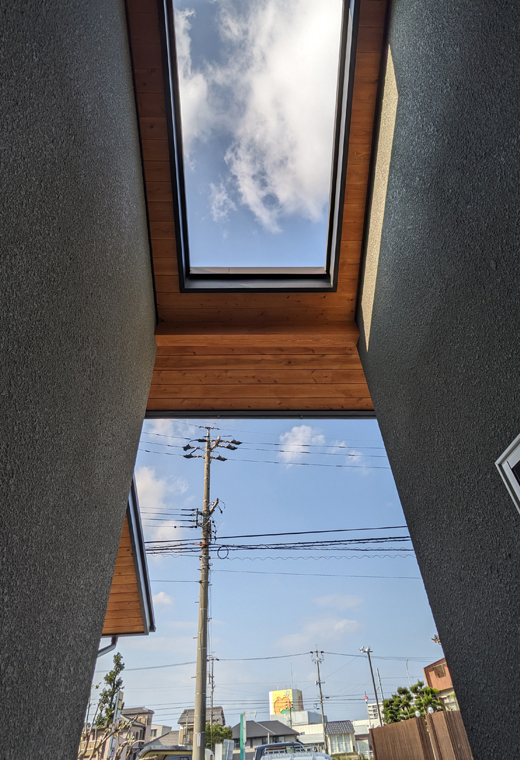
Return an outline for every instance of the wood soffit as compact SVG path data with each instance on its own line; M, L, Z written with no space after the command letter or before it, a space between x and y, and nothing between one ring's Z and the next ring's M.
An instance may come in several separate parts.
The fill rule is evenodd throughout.
M103 637L147 633L146 626L144 619L133 550L128 519L128 515L126 513L119 547L116 562L102 634Z
M361 0L358 33L337 292L181 293L179 288L160 33L157 0L126 0L143 161L158 316L156 336L158 350L147 410L168 412L254 410L285 411L370 411L374 410L356 347L359 334L354 315L356 303L375 113L385 26L386 0Z

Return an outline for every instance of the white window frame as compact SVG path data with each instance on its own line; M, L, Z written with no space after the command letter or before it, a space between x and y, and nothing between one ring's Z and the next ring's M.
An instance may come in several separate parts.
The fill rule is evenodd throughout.
M520 461L520 434L506 449L503 453L497 460L495 464L517 509L520 514L520 484L515 475L512 468L516 466Z

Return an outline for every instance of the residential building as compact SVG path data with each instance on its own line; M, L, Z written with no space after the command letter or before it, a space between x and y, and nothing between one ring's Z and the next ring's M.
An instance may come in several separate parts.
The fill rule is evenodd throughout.
M328 743L328 750L330 755L357 755L357 749L355 737L355 730L351 721L347 720L341 721L331 721L326 724L326 732Z
M298 740L310 748L316 748L316 751L324 751L325 747L322 719L321 713L317 713L305 710L276 715L276 717L279 721L292 728L296 729L299 733ZM270 719L274 719L273 715ZM325 723L327 719L325 715Z
M132 721L132 731L135 741L149 742L151 735L152 721L153 719L154 711L144 707L133 707L131 708L124 708L121 712L121 717Z
M152 723L150 731L150 740L161 737L166 734L171 732L174 734L177 734L176 743L179 744L179 732L172 732L172 726L168 726L156 724Z
M437 689L439 693L438 695L444 704L446 709L455 710L459 710L458 702L455 695L452 681L448 666L445 658L443 658L427 666L423 669L426 683L429 687Z
M193 742L194 716L194 709L190 708L183 711L178 721L180 727L179 736L179 743L187 746L191 746ZM225 719L224 712L222 707L214 707L212 713L209 707L206 712L206 722L214 724L217 723L223 727L225 724Z
M418 562L471 742L481 757L508 757L520 743L520 721L502 706L515 704L518 690L510 669L519 659L519 513L494 464L518 435L518 319L520 168L518 149L520 40L517 4L484 2L350 0L346 16L348 81L339 108L334 215L326 266L315 273L230 273L194 273L187 268L182 179L182 144L177 141L176 68L171 58L172 4L146 0L37 0L37 12L27 13L27 3L4 3L2 80L2 251L0 273L4 298L0 313L2 412L2 607L0 712L4 721L3 757L74 758L111 592L143 417L163 416L377 416ZM232 354L242 381L212 372ZM147 630L140 604L131 627ZM482 683L486 689L486 711L482 710ZM182 380L191 371L198 382Z
M383 707L381 702L379 705L379 710L378 711L378 706L376 702L372 703L368 703L366 704L369 721L375 725L373 726L380 726L379 711L380 709L381 713L381 720L383 717Z
M246 721L246 758L254 757L254 751L259 745L274 743L293 742L300 739L299 732L291 728L278 720L260 721ZM235 754L240 748L240 723L232 728L232 736L235 746Z

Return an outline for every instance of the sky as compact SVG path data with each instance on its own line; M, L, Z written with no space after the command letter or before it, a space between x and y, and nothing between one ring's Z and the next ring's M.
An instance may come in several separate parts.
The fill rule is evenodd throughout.
M363 646L372 648L374 668L378 668L385 698L399 686L408 685L406 659L412 684L422 677L422 667L442 657L441 647L431 641L436 629L413 552L385 551L389 556L349 553L288 551L238 552L212 560L210 598L210 652L216 657L214 705L223 705L227 724L236 725L241 712L248 711L248 719L269 719L268 692L292 687L302 689L305 710L317 709L316 669L308 652L317 647L326 653L321 667L327 719L366 719L365 694L374 702L367 658L358 651ZM224 503L223 514L216 513L217 537L277 532L372 528L369 532L342 535L406 535L407 529L374 530L406 525L376 420L279 420L145 420L135 469L145 540L197 539L199 531L179 527L168 511L202 508L203 459L184 459L182 447L189 438L205 435L199 425L217 425L215 434L243 441L237 451L220 450L228 459L211 463L211 499ZM123 674L126 707L145 706L155 710L154 722L175 727L183 708L194 706L195 668L195 663L199 584L196 556L147 555L158 631L148 636L121 638L116 649L122 653L126 668ZM112 663L112 653L99 659L93 682L97 686ZM280 540L308 538L292 536Z
M325 266L332 152L342 7L340 0L202 0L174 0L191 265L196 266Z

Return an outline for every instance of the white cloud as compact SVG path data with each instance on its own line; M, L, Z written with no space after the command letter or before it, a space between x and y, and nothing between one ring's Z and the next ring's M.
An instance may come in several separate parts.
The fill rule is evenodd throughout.
M192 66L189 34L195 11L189 10L175 13L185 150L189 153L191 143L197 138L205 140L213 129L224 130L230 140L225 159L240 202L247 206L265 229L277 233L281 217L297 214L312 221L320 221L329 195L332 137L334 124L341 11L341 0L265 0L261 3L252 3L240 14L229 0L220 0L220 33L227 56L226 62L196 70Z
M355 632L359 629L360 625L358 621L349 619L331 618L314 620L304 623L299 632L286 635L277 641L277 646L285 649L304 648L308 646L313 647L317 645L322 646L341 642L347 635Z
M183 144L185 152L189 157L190 145L195 138L202 138L206 135L211 119L211 114L208 102L208 80L202 72L193 71L191 60L191 42L189 32L191 28L191 21L196 15L194 9L187 9L182 11L176 10L175 15L176 44L178 68L179 84L182 95L181 104L183 135Z
M154 605L171 605L173 602L173 598L169 595L163 591L161 591L151 597Z
M357 606L363 602L362 598L353 595L332 594L314 598L313 601L317 606L329 608L333 608L339 610L345 610Z
M223 221L227 219L230 210L236 210L236 206L229 196L228 192L224 184L222 182L217 186L210 182L210 209L212 217L215 222Z
M159 477L153 467L144 466L137 469L135 474L139 504L143 521L147 523L147 517L150 524L146 525L146 531L147 539L154 540L173 539L182 537L182 529L177 526L177 521L166 517L163 513L167 512L176 506L170 500L172 496L185 493L188 488L186 481L182 479L177 479L171 483ZM164 516L164 520L160 519Z
M156 476L155 468L144 466L137 469L135 473L139 503L142 510L155 513L165 509L166 507L165 499L169 489L167 481Z
M294 426L288 433L280 435L280 457L282 461L288 464L301 461L304 457L310 451L309 446L314 444L320 446L325 445L325 437L317 430L308 425Z

